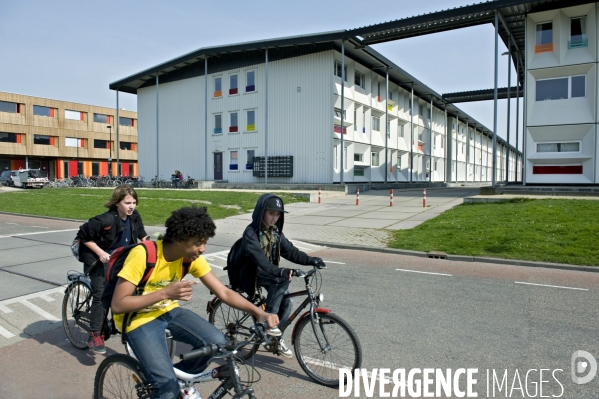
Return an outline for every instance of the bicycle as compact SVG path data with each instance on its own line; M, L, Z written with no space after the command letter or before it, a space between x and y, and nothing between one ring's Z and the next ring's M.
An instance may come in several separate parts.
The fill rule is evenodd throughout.
M318 283L319 270L313 264L313 269L307 273L301 270L295 270L293 274L297 277L303 277L305 282L305 290L290 293L284 296L282 302L289 298L301 296L307 296L283 326L278 327L283 333L293 322L297 318L292 332L291 343L294 347L295 355L302 369L315 381L320 384L331 387L339 387L339 368L346 368L352 370L360 367L362 360L362 351L358 337L348 323L328 309L318 306L323 300L323 294L319 292L322 282ZM209 321L222 331L228 340L235 342L248 335L248 325L253 323L252 316L246 313L230 307L216 297L208 302ZM263 343L258 342L248 348L242 349L240 357L247 360L254 356L261 343L268 352L277 353L279 339L268 336ZM243 292L237 290L244 298L256 305L264 308L266 301L259 288L258 293L253 299ZM307 305L310 309L296 318ZM315 279L317 288L313 290L312 283Z
M252 372L256 372L258 376L255 381L242 381L236 359L237 350L255 340L261 340L265 338L266 323L262 322L250 327L248 340L234 344L228 344L220 345L212 344L179 356L182 361L197 357L208 356L212 359L226 359L227 364L196 374L189 374L174 368L181 390L195 390L194 384L218 379L222 382L208 398L221 398L233 388L235 398L240 398L246 396L251 399L255 399L254 392L250 385L259 380L259 374L255 368L251 367ZM150 398L152 394L152 387L144 373L138 360L134 356L120 354L116 354L108 357L101 363L97 370L94 382L94 399L98 399L107 397L114 398Z
M68 339L76 348L83 349L88 349L88 339L91 332L90 328L92 297L91 281L88 274L82 273L75 271L68 271L67 276L68 284L65 290L62 306L62 322ZM109 339L111 335L120 334L114 325L110 313L108 313L104 320L101 332L105 341ZM169 345L169 354L174 355L176 343L171 337L169 332L167 332L167 341Z

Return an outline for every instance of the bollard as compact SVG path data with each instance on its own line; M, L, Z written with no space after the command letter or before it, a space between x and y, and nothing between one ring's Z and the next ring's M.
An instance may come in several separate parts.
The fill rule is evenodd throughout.
M318 202L320 205L321 201L321 188L319 188L318 193Z
M426 189L424 189L423 196L423 207L426 207Z
M357 191L356 204L356 206L359 205L359 198L360 190L358 187Z
M394 194L393 189L390 189L390 207L394 206L393 205L393 196Z

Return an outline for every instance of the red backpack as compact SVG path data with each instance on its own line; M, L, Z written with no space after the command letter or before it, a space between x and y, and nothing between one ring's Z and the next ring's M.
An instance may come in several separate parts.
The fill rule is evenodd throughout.
M106 273L106 280L101 300L103 307L107 310L110 308L115 288L119 277L118 276L124 265L126 259L132 249L140 245L144 247L146 251L146 265L142 279L137 286L134 295L142 295L146 284L150 277L155 267L157 260L157 243L149 240L127 246L117 248L111 255ZM181 279L188 273L191 264L191 260L183 259ZM128 322L134 318L137 312L125 314L121 331L123 333Z

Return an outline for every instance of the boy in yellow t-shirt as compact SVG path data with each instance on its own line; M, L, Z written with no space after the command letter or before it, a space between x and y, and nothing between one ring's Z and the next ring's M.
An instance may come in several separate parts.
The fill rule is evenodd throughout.
M166 232L162 240L157 241L157 263L144 288L143 295L134 295L137 286L143 277L146 264L146 250L140 246L131 250L121 271L113 296L111 307L117 327L122 325L123 313L137 312L127 328L126 338L145 371L154 390L153 398L178 398L179 388L166 343L166 329L170 330L175 340L189 344L195 349L214 343L225 343L225 338L221 332L206 320L190 310L179 306L178 300L191 301L193 287L198 281L181 280L183 259L192 260L189 273L200 280L207 288L228 305L251 314L260 321L266 321L271 328L279 323L277 315L266 313L223 285L202 256L207 240L214 236L216 227L205 208L185 207L173 212L166 222ZM209 358L200 358L178 363L175 367L190 373L199 373L207 367Z

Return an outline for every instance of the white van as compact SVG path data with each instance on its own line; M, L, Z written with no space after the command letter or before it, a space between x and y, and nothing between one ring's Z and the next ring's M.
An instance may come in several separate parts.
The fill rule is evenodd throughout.
M42 188L49 183L47 176L47 172L36 169L20 169L17 174L13 178L13 183L14 187L20 187L24 188L37 187Z

